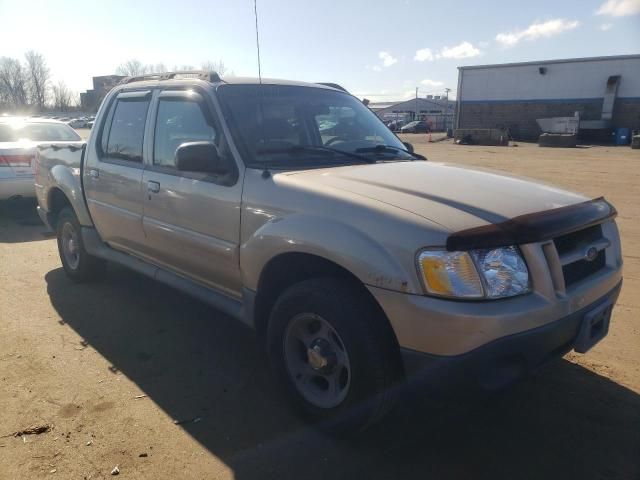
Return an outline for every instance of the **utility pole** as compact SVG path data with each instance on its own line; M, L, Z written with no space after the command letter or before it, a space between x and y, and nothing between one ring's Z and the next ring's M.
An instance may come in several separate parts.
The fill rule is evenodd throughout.
M420 87L416 87L415 102L415 116L414 120L419 120L418 117L418 88Z
M448 123L449 113L448 109L449 101L448 95L451 90L450 88L445 88L445 92L446 96L445 97L446 101L445 106L445 123L444 127L445 133L448 133Z

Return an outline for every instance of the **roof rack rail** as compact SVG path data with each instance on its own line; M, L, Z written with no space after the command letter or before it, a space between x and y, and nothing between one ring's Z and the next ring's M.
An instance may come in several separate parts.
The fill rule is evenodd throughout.
M172 72L156 73L134 76L129 76L122 79L118 84L127 84L129 83L147 80L169 80L179 78L195 78L213 83L217 83L222 81L221 77L214 71L206 71L204 70L200 71L193 70L189 71L176 71Z
M340 90L344 92L349 93L345 88L340 85L335 83L323 82L317 82L317 84L321 85L326 86Z

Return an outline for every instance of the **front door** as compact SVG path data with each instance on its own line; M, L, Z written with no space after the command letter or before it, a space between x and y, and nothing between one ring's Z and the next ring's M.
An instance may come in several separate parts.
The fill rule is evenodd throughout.
M83 170L83 184L90 213L102 240L114 247L134 253L138 253L144 248L145 236L142 228L143 196L142 188L143 160L143 146L145 127L151 96L151 91L134 91L121 93L113 101L105 119L101 137L96 143L94 151L86 153L88 161Z
M239 262L239 248L241 181L238 177L238 169L226 148L218 122L209 103L199 94L191 90L166 90L159 93L153 105L151 117L155 125L152 139L147 144L150 150L143 175L142 184L145 191L143 219L143 226L147 239L145 255L152 261L175 272L234 297L239 297L241 293ZM178 171L175 164L175 151L181 144L194 141L213 141L218 147L221 155L233 168L234 173L227 175Z

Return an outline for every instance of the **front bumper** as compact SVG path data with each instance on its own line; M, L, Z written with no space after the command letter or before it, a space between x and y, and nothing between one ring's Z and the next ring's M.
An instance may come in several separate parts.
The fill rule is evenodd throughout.
M533 275L535 291L521 296L489 301L458 301L404 293L371 286L367 287L385 313L393 329L400 347L434 355L449 356L464 354L497 339L536 328L566 317L597 301L616 287L622 278L621 262L616 261L617 255L611 254L607 259L608 264L601 270L563 292L556 292L551 285L551 280L535 271L543 264L543 260L529 261L529 267Z
M407 380L411 383L427 384L438 391L449 391L462 388L483 391L500 389L528 375L550 360L561 356L574 348L582 352L605 336L608 330L608 316L617 299L622 285L621 280L610 292L591 304L563 318L536 328L497 339L462 355L448 356L431 355L401 348ZM584 344L585 318L589 319L592 312L608 312L603 320L602 331L597 332L598 337Z

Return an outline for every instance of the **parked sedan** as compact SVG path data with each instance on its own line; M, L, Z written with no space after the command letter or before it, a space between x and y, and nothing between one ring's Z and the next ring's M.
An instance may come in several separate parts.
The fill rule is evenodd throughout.
M388 128L393 132L399 132L404 125L404 121L402 120L393 120L387 124Z
M40 119L29 119L5 117L0 117L0 201L15 197L35 197L34 177L35 169L35 149L39 142L74 141L81 140L80 136L69 126L59 121Z
M400 129L400 133L428 133L429 129L427 122L423 121L412 121Z
M75 128L86 128L87 122L85 119L80 118L76 118L66 122L70 127Z

